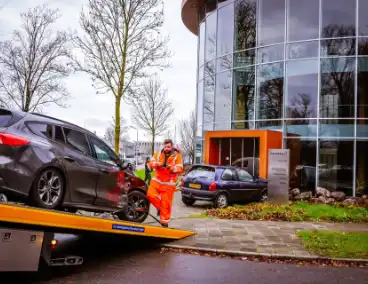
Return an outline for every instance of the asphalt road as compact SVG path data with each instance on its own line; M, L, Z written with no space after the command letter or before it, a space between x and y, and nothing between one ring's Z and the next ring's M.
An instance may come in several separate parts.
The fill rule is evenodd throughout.
M229 283L233 284L240 283L255 283L260 284L265 283L321 283L325 284L352 283L358 284L368 283L368 270L353 268L337 268L310 266L301 266L277 264L260 263L229 259L216 258L186 254L162 253L156 249L135 250L129 244L130 250L119 248L103 250L88 258L84 266L71 268L53 269L43 269L39 274L20 273L0 275L1 283L44 284L74 283L83 284L113 284L118 283L151 284L155 283L162 284L174 284L199 283L206 284Z

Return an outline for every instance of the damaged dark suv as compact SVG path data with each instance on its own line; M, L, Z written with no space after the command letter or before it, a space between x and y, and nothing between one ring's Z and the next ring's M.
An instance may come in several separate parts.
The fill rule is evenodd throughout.
M116 214L120 219L129 221L142 222L146 219L149 205L146 196L147 187L144 181L136 176L129 168L129 163L119 158L111 148L94 134L80 127L67 122L43 115L5 109L0 109L0 192L6 195L12 201L22 201L40 208L75 212L79 209L99 213L111 213L123 208L129 208L128 204L145 209L138 211L123 210Z

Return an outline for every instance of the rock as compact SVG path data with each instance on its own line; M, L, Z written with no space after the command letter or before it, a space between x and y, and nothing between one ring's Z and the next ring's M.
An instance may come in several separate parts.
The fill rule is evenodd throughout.
M291 190L291 194L294 196L296 196L300 194L301 193L299 188L295 188Z
M320 201L318 203L322 204L326 204L327 202L327 198L323 196L319 196L317 199Z
M320 196L329 197L327 198L331 197L331 192L326 189L321 187L317 187L316 190L316 196L318 197Z
M355 205L357 203L355 199L356 198L350 197L352 198L345 199L343 202L343 204L351 205Z
M368 200L368 195L363 195L362 198L364 200Z
M310 203L314 204L318 204L321 203L319 198L311 198L310 201Z
M330 205L334 203L335 203L335 199L333 198L327 198L325 205L326 204Z
M310 200L312 198L312 194L309 190L309 192L304 192L294 197L296 201L297 200Z
M337 201L341 201L345 200L346 196L347 195L343 192L339 191L335 192L333 192L331 193L331 197Z

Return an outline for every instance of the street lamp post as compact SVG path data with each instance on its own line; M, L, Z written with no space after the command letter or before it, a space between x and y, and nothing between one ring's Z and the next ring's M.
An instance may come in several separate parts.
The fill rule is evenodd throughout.
M137 153L138 155L137 151L138 141L138 129L136 127L132 126L130 126L130 128L135 129L137 134L135 146L135 161L136 167L138 166Z

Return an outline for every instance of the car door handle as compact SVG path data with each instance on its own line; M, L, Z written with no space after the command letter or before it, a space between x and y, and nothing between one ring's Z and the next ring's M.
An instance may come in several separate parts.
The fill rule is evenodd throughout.
M68 156L66 156L63 158L67 161L72 163L76 161L72 158Z
M110 173L109 170L105 169L100 169L100 173L101 172L105 174L109 174Z

